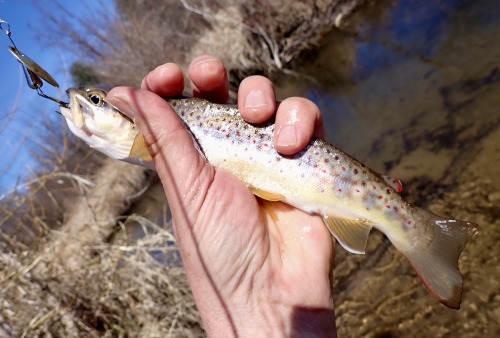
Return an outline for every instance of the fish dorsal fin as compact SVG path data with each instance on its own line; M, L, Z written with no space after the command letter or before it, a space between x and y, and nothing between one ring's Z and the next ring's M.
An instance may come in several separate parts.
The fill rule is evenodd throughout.
M276 193L269 192L258 188L253 187L249 187L250 191L255 195L265 200L274 202L277 201L281 201L285 199L283 195Z
M144 161L152 161L152 158L148 150L148 148L143 136L140 132L135 138L130 152L129 157L134 158L139 158L143 160Z
M381 175L385 182L389 185L395 190L399 193L403 191L403 187L402 183L398 178L394 178L386 175Z
M324 216L324 221L332 234L343 247L348 251L352 253L364 254L368 237L373 224L364 220L343 218L335 216L332 217L328 216Z

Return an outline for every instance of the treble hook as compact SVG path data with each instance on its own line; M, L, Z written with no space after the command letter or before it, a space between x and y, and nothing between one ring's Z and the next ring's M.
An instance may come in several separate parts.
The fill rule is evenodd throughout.
M58 89L59 85L55 79L45 70L33 60L19 50L12 39L11 34L12 34L10 24L4 20L0 19L0 29L7 35L13 46L9 46L8 49L21 65L24 73L27 84L32 89L36 90L38 95L56 102L61 106L68 107L68 103L62 101L47 95L42 90L43 83L42 79ZM6 29L3 25L7 25Z

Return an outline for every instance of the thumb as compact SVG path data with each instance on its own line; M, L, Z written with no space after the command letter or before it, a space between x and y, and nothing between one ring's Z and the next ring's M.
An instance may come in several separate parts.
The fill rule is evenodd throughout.
M195 141L171 106L159 96L149 91L124 87L118 87L111 90L107 96L107 101L125 114L133 118L143 135L163 185L174 217L183 217L189 224L193 223L202 204L210 183L215 173L213 167L208 164L203 156L196 148Z

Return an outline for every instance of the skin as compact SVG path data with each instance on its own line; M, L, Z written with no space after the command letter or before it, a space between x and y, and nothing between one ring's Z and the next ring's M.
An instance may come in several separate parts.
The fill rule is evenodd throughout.
M118 87L109 92L107 100L126 114L134 117L150 148L157 171L161 179L171 208L175 233L191 288L207 333L211 337L288 337L292 336L329 337L336 336L333 299L330 280L334 251L332 238L321 219L279 202L261 202L246 187L227 172L213 168L196 149L191 137L173 110L161 97L181 95L184 89L184 77L178 65L167 63L150 72L142 81L141 89ZM313 135L323 137L321 114L316 105L303 98L288 98L281 103L277 110L274 141L276 149L283 154L292 154L302 149ZM213 56L206 55L196 58L190 65L188 73L193 95L222 103L229 101L226 69L221 62ZM253 123L264 122L275 113L276 103L273 84L262 76L251 76L242 81L238 94L238 105L244 119ZM270 207L278 218L273 219Z

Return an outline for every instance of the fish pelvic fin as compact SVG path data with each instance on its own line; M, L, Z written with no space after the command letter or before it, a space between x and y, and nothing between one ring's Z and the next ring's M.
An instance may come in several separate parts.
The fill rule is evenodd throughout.
M253 187L249 187L250 191L259 198L257 199L263 210L267 212L275 222L278 221L278 217L276 213L272 202L283 201L285 198L283 195L266 191L265 190Z
M364 254L365 252L368 236L373 225L373 223L360 219L353 219L343 218L336 216L323 216L324 222L332 234L343 247L349 252L359 254Z
M458 267L458 260L460 255L468 242L476 233L478 229L478 225L470 222L444 219L429 212L422 210L425 216L421 217L422 221L427 222L426 227L430 227L431 233L426 242L424 247L420 247L420 241L416 237L414 243L418 243L410 250L401 250L415 270L420 279L428 289L441 303L450 308L459 310L461 301L463 280Z
M271 201L281 201L285 199L285 198L282 194L265 191L265 190L253 187L249 187L250 191L255 195L259 197L264 200Z

